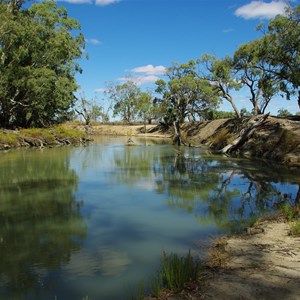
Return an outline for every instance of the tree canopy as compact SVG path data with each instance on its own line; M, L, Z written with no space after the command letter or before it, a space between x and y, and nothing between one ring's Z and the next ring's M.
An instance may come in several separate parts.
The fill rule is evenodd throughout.
M20 1L0 1L0 8L0 127L43 127L66 119L68 110L73 106L75 99L74 93L78 87L75 80L75 72L82 72L76 60L81 57L85 43L82 33L76 34L81 27L76 20L69 18L66 9L62 7L57 7L56 1L47 1L35 4L24 10Z

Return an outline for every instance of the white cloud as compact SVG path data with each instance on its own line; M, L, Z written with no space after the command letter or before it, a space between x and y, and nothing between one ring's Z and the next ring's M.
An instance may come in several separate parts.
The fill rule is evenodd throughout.
M88 43L90 43L94 45L99 45L103 43L97 39L93 38L91 39L86 39L85 41Z
M136 73L145 73L147 75L164 75L166 72L166 68L163 66L154 66L149 64L149 65L138 67L135 68L130 70L131 72Z
M96 5L103 6L116 3L120 2L122 0L96 0L95 3Z
M148 83L153 83L160 79L158 76L152 75L145 75L147 76L143 76L125 77L120 78L117 80L124 81L131 81L135 83L137 85L142 85Z
M239 17L241 17L247 20L250 19L257 19L255 18L264 19L269 19L274 17L279 14L284 14L285 10L287 6L287 2L282 0L278 0L280 1L272 1L268 3L263 1L253 1L239 8L235 11L235 15Z

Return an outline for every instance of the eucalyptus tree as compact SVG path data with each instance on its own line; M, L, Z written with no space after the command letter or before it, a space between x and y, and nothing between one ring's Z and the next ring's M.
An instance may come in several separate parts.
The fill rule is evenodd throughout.
M241 82L238 81L236 77L236 72L233 67L233 61L228 55L223 59L217 59L215 55L204 54L197 62L200 66L204 64L205 70L201 70L201 66L200 68L201 76L210 82L213 88L215 95L223 99L224 99L230 103L237 117L240 118L240 113L234 102L231 92L233 90L239 90L242 86Z
M153 115L154 112L153 107L153 98L150 92L141 92L140 96L138 100L138 107L139 107L138 111L138 115L141 119L142 118L144 125L144 131L146 134L146 127L147 119L149 124L151 124L152 119L156 116Z
M90 125L92 121L96 122L100 119L103 121L108 121L108 115L103 112L103 108L101 105L97 104L95 99L89 100L86 97L83 92L79 97L76 102L77 104L75 108L75 112L84 119L86 125Z
M159 80L156 83L157 87L155 91L163 97L160 100L166 112L165 121L170 124L173 124L176 138L176 142L180 145L180 124L184 122L185 118L189 116L193 118L200 117L208 110L213 109L218 105L218 97L213 92L214 87L210 82L198 76L196 72L196 63L192 60L185 64L174 63L172 67L168 68L167 75L169 77L169 81Z
M78 87L75 78L75 73L81 70L76 60L82 56L83 50L85 44L83 35L79 33L80 25L76 20L69 18L66 9L62 7L57 7L56 1L46 1L34 4L27 9L22 8L23 1L12 1L0 1L0 126L7 127L17 126L21 127L46 126L63 119L63 116L68 114L69 109L74 105L75 97L74 93Z
M234 53L233 64L234 62L234 67L237 72L237 78L243 85L248 87L250 94L250 102L252 103L254 115L263 114L269 103L274 95L278 93L279 89L279 84L274 80L270 74L266 69L268 65L265 60L259 57L260 47L260 42L256 40L239 47L237 51Z
M141 96L141 90L134 81L129 80L122 84L118 84L110 83L106 93L111 100L113 104L113 117L120 116L121 120L129 124L138 117L139 109L139 100Z
M298 92L298 103L300 107L300 71L300 5L287 8L285 15L279 15L272 19L271 20L268 25L267 30L262 38L257 41L261 44L259 56L264 60L270 65L266 69L274 79L276 79L280 84L280 90L286 93L288 99L290 98L290 94Z

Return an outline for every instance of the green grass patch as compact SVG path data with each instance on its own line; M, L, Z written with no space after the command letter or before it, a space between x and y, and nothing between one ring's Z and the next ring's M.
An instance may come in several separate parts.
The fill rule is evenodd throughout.
M60 138L82 138L86 136L86 134L82 131L74 129L65 128L64 126L56 126L49 129L49 131L57 137Z
M296 236L300 236L300 220L297 220L296 222L291 225L291 234Z
M293 206L289 203L284 203L281 208L281 210L284 216L288 221L290 224L290 231L291 235L294 235L299 236L300 234L300 206L298 205Z
M158 271L156 275L150 282L147 289L145 289L145 285L142 281L138 286L134 297L130 298L136 300L144 299L145 295L153 297L160 297L166 293L170 295L170 294L174 294L179 293L191 284L195 283L199 278L200 272L202 269L201 264L192 256L190 251L184 256L179 256L173 253L169 254L163 251L163 254Z
M188 254L183 257L181 257L174 253L168 254L165 252L163 253L163 257L161 261L160 266L157 277L154 280L151 286L152 291L152 295L158 296L161 290L166 289L171 291L177 293L183 290L187 283L194 282L197 280L200 272L200 264L194 259L189 250Z
M17 135L13 133L9 133L3 132L0 131L0 144L5 144L11 146L17 146L18 144L18 137Z
M63 142L70 144L75 144L82 141L86 137L86 133L80 130L72 129L68 129L62 125L48 128L36 128L24 129L13 131L6 130L0 131L0 148L2 149L21 146L24 141L32 146L52 145Z
M21 129L19 133L21 137L27 137L41 140L47 143L51 143L54 142L55 138L55 136L48 130L50 129L35 128L32 128L28 129Z

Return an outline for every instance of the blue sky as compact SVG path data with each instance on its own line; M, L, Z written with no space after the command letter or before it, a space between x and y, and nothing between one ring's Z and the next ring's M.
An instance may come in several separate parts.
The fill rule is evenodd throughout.
M142 88L153 86L154 81L162 76L166 67L170 67L173 62L184 63L191 59L198 59L205 53L216 55L219 59L227 55L232 55L239 45L259 37L261 33L256 31L256 26L262 22L267 23L269 19L280 13L284 12L286 1L216 0L69 0L59 2L58 5L66 7L70 17L77 19L81 25L82 32L86 39L86 52L90 58L80 60L80 64L83 69L83 73L77 76L77 81L85 95L89 98L97 98L100 104L104 104L104 96L102 92L107 86L107 82L121 82L129 76L140 84ZM287 101L279 97L271 102L268 110L275 114L283 107L294 113L298 111L296 100ZM251 110L250 104L245 93L242 91L234 94L234 99L239 109L244 107ZM225 103L219 108L230 111L230 106ZM290 5L297 5L300 1L291 1Z

